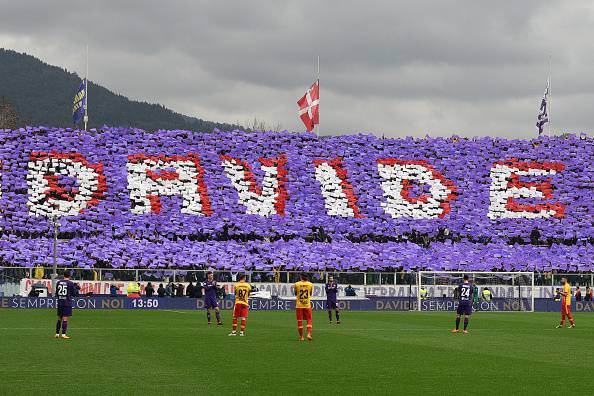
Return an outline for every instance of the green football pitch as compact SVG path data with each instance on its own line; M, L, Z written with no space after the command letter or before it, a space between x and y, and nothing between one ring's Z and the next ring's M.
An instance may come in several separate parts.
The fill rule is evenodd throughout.
M230 311L223 312L224 327L207 327L204 311L76 311L69 328L70 340L53 339L55 321L54 310L0 310L0 395L7 395L137 395L182 394L186 395L269 394L275 395L448 394L561 394L590 391L594 388L594 314L576 314L576 329L554 329L560 315L551 313L476 313L471 320L470 334L450 334L454 319L451 313L344 312L342 325L329 325L325 312L314 312L314 342L299 342L293 312L251 311L245 337L229 337Z

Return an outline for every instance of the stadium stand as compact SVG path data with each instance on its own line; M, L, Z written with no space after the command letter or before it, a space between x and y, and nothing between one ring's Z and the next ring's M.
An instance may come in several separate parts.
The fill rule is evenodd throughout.
M544 136L530 141L493 138L464 138L382 139L369 135L318 137L313 134L222 132L204 134L180 130L151 132L135 129L106 127L86 133L77 130L39 127L0 131L0 265L20 266L51 265L53 219L60 223L58 265L85 268L181 268L323 270L386 270L405 269L503 271L592 270L591 258L594 252L593 140L570 136L549 138Z

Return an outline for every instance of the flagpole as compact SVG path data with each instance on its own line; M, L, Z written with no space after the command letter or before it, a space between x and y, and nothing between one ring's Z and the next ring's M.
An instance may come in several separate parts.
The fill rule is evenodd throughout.
M85 105L84 124L85 132L87 131L88 117L88 68L89 64L88 49L88 43L86 46L86 64L85 85Z
M320 77L320 58L318 54L317 59L317 74L318 92L318 115L319 113L319 103L320 103L319 99L320 95L319 91L320 87L319 83ZM316 126L317 130L317 134L319 137L319 117L318 119L318 123Z
M552 98L551 91L551 73L552 57L553 56L549 55L549 65L548 86L548 91L549 95L548 102L547 107L548 105L548 135L550 138L551 134L551 96Z

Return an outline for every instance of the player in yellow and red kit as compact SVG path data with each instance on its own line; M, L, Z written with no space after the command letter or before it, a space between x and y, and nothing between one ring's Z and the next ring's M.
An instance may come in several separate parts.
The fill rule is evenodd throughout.
M237 336L237 331L238 319L241 319L240 336L244 336L244 332L248 315L249 306L248 301L252 288L250 284L246 282L246 274L241 274L239 280L239 282L235 284L234 288L235 292L235 301L232 326L232 331L228 336Z
M561 310L562 316L561 321L557 328L563 328L564 326L566 315L569 319L570 324L569 328L575 328L574 321L571 311L571 294L572 296L571 288L566 278L562 278L561 281L563 289L560 293L562 297L562 312Z
M313 284L308 280L308 276L305 274L300 274L300 281L296 282L294 286L294 290L296 297L296 315L300 340L303 341L303 320L307 320L307 338L310 342L312 339L312 312L311 299L313 292Z

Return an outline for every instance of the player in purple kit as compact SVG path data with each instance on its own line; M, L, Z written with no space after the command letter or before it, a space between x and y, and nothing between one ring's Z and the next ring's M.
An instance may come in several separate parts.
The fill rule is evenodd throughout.
M457 310L455 325L455 329L452 330L452 333L459 333L460 318L463 313L464 315L464 328L463 333L468 333L467 329L469 321L469 318L472 313L473 285L469 281L468 275L463 275L463 282L457 287L459 298L459 302Z
M328 312L329 322L332 323L332 309L336 310L335 311L336 323L340 325L340 311L337 304L337 299L338 285L331 274L328 278L328 282L326 283L325 288L327 299L327 308Z
M207 316L208 324L211 325L211 314L210 310L214 309L217 321L218 327L223 325L220 318L220 311L217 300L217 292L219 288L218 283L214 280L214 276L213 272L207 272L207 279L203 285L204 295L205 307L207 311Z
M58 319L56 325L56 331L55 338L60 338L60 329L61 331L61 339L71 339L67 334L68 317L72 316L72 299L76 294L76 288L74 283L70 279L70 271L66 270L63 275L63 279L58 281L56 284L56 288L55 295L58 301L57 308L57 313Z

